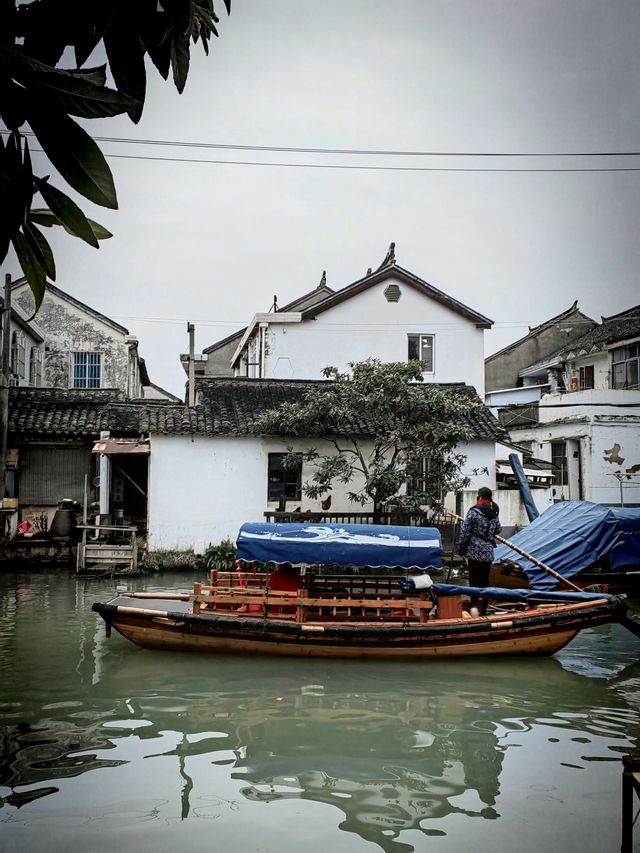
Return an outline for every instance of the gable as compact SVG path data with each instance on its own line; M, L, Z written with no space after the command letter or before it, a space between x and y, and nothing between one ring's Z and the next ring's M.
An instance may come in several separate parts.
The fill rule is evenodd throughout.
M82 302L54 285L47 283L45 295L39 314L44 310L46 301L58 306L74 315L84 318L88 322L105 326L112 332L124 336L129 335L128 329L112 320L105 315ZM16 301L28 312L33 313L34 303L33 296L25 278L13 283L12 288Z
M399 285L400 290L405 287L438 304L444 306L455 314L463 318L478 328L485 329L491 328L493 321L485 316L465 305L437 288L394 263L367 275L363 278L357 281L301 312L303 321L314 319L327 311L356 298L370 290L386 283Z

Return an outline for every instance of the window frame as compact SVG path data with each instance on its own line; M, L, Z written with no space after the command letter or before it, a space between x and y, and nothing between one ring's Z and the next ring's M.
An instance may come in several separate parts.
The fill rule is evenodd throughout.
M569 482L568 469L567 442L563 440L551 442L551 461L553 468L553 486L568 486ZM556 462L559 459L563 461L560 463ZM563 452L558 452L561 447Z
M405 492L408 497L412 497L418 494L427 494L426 485L430 480L435 463L432 456L423 456L421 466L422 470L420 476L413 478L407 478L405 485ZM442 484L439 484L438 489L437 499L442 500L444 499Z
M585 365L580 367L579 368L579 390L592 390L595 388L594 365Z
M302 454L296 454L299 463L297 467L284 467L283 461L289 454L285 452L269 452L267 456L267 502L277 502L282 498L288 501L302 501ZM285 489L280 493L276 493L281 485ZM279 467L275 466L276 461L280 461ZM289 479L285 478L287 474L291 475Z
M412 345L417 348L418 355L417 359L423 362L425 366L422 372L431 374L435 373L435 334L431 333L408 333L407 338L407 352L408 360L412 360L415 358L411 353ZM424 358L424 351L423 347L424 339L430 339L430 364L428 359Z
M12 334L11 339L10 362L10 369L12 374L19 379L27 379L26 372L26 343L24 333L16 329Z
M611 349L611 387L614 389L627 390L636 390L640 388L640 342L633 342L624 346ZM629 381L630 373L630 367L635 366L636 379L634 383ZM616 379L616 373L619 372L622 367L624 374L624 380L620 380Z
M71 387L75 389L98 389L102 387L102 353L99 351L78 350L71 353ZM84 365L80 364L81 356L86 360ZM94 372L94 376L90 375L92 369ZM96 366L97 368L97 377L95 374Z

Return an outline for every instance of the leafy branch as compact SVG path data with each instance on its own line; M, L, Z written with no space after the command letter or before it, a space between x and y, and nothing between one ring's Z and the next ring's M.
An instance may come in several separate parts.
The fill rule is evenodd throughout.
M146 55L165 81L171 72L176 89L182 93L189 73L190 44L200 42L207 55L212 34L218 36L213 0L102 0L93 4L84 0L34 0L0 4L0 115L6 131L0 134L0 264L12 245L34 296L36 312L44 296L47 279L56 280L54 254L41 228L59 226L97 249L100 241L112 236L109 231L90 219L70 197L50 182L50 175L34 176L28 143L20 129L28 124L52 166L72 189L99 206L116 209L118 205L114 181L107 162L91 136L71 116L83 119L106 118L126 113L137 124L142 114L146 93ZM102 45L108 61L99 67L83 68L96 48ZM68 47L73 50L76 67L71 69L58 67ZM47 207L33 207L34 198L39 195ZM116 87L107 87L107 66ZM228 14L232 0L223 0Z

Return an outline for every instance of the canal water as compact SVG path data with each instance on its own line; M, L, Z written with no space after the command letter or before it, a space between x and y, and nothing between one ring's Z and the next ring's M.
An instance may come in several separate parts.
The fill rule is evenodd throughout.
M82 578L60 569L0 574L0 728L3 748L0 769L0 851L231 851L235 853L487 851L606 853L620 848L621 756L637 749L640 732L640 640L617 625L584 632L555 658L497 658L401 663L255 658L144 651L128 643L115 632L110 640L90 605L115 593L115 579ZM189 590L197 575L166 575L126 580L129 590Z

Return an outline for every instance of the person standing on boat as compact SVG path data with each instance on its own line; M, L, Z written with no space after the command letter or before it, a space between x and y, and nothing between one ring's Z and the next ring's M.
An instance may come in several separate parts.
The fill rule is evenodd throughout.
M492 499L492 491L487 487L482 487L478 490L476 504L468 511L462 526L458 549L469 575L469 586L474 587L484 587L488 586L495 544L495 535L500 534L502 529L498 516L499 510L497 505ZM479 598L471 596L471 609L478 607ZM483 611L487 605L483 603Z

